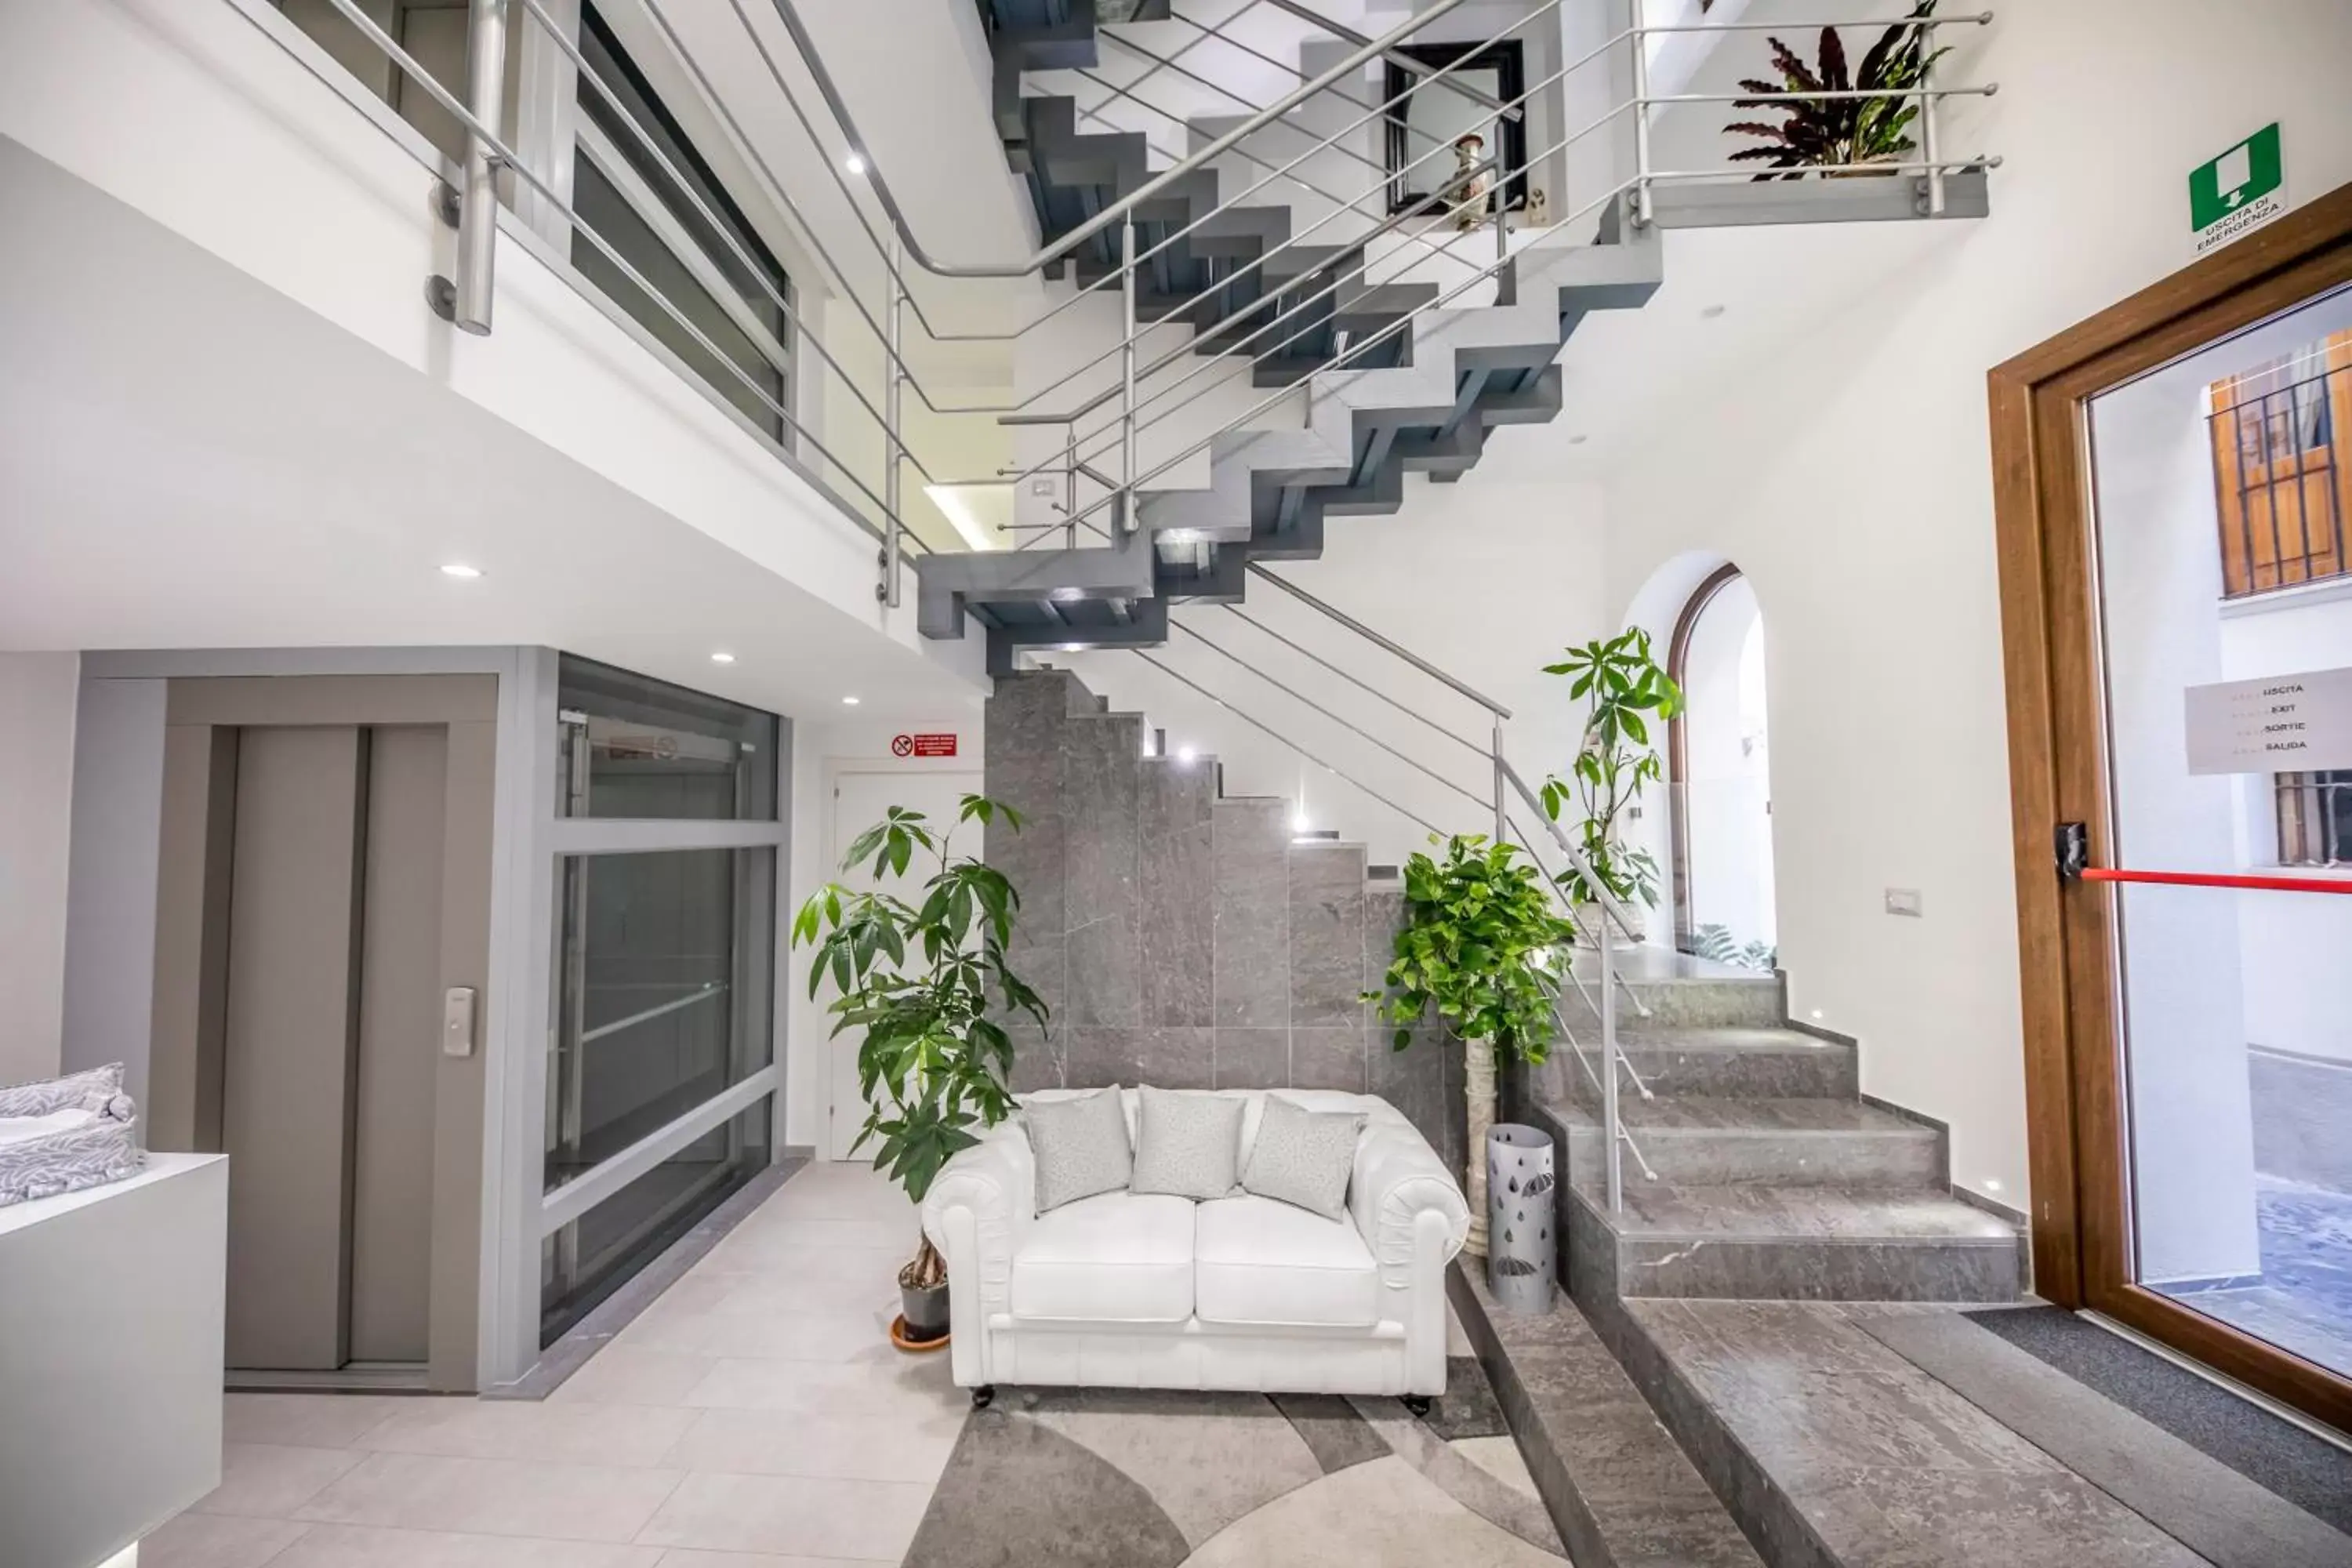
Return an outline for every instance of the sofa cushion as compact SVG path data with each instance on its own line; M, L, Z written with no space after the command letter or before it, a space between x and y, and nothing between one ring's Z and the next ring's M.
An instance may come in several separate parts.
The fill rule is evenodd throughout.
M1139 1131L1130 1187L1135 1193L1168 1194L1198 1200L1223 1198L1237 1191L1241 1129L1247 1105L1242 1098L1206 1092L1160 1090L1145 1085L1139 1089Z
M1193 1314L1194 1204L1182 1198L1119 1193L1081 1199L1041 1215L1028 1227L1012 1262L1011 1310L1015 1319L1114 1323L1181 1323Z
M1133 1162L1129 1130L1119 1090L1115 1086L1083 1096L1024 1104L1022 1114L1033 1152L1034 1170L1034 1212L1042 1215L1073 1201L1128 1187Z
M1265 1096L1258 1133L1240 1181L1249 1194L1288 1203L1329 1220L1347 1218L1347 1195L1364 1117L1360 1111L1312 1112L1280 1095Z
M1374 1258L1351 1222L1324 1218L1290 1205L1253 1194L1199 1204L1195 1225L1195 1306L1202 1321L1226 1324L1301 1325L1368 1328L1378 1322L1378 1273Z

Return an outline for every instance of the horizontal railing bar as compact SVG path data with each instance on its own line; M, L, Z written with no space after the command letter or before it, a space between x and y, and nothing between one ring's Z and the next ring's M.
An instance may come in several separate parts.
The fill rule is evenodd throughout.
M934 258L915 237L886 179L856 131L855 121L797 13L797 0L770 0L792 37L835 120L854 145L861 149L875 194L911 257L927 270L940 277L1004 278L1026 276L1070 254L1082 243L1120 221L1193 170L1208 164L1264 126L1279 121L1302 103L1352 75L1385 49L1406 41L1468 2L1465 0L1438 0L1244 121L1171 169L1163 172L1022 261L998 264L959 264Z
M1155 62L1154 68L1168 68L1177 74L1245 108L1255 108L1250 100L1180 65L1125 38L1107 34L1108 37L1121 49L1145 59ZM1326 139L1321 144L1324 150L1337 152L1366 166L1385 171L1384 163L1352 147L1340 145L1336 139ZM1162 110L1161 113L1189 130L1189 123L1172 112ZM1077 74L1089 77L1107 88L1110 84L1079 68Z
M1642 97L1629 100L1639 106L1707 103L1728 103L1766 107L1780 101L1839 101L1890 99L1907 100L1964 96L1991 97L1998 93L1999 83L1978 86L1871 89L1822 89L1775 91L1768 95L1750 92L1728 94L1688 93Z
M578 1042L583 1045L710 999L729 989L725 982L710 982L698 991L583 1032Z
M1576 912L1557 885L1562 873L1555 872L1538 849L1536 841L1520 829L1521 841L1531 859L1550 883L1552 892L1560 896L1560 901L1572 917ZM1653 1013L1630 980L1623 974L1621 964L1612 962L1606 964L1608 977L1622 989L1640 1016L1647 1019ZM1544 823L1550 835L1570 857L1572 866L1585 866L1584 858L1570 846L1538 804L1531 804L1529 809ZM1579 990L1598 1018L1601 1011L1579 981ZM1501 763L1516 784L1517 778L1506 759ZM1600 887L1598 879L1588 876L1585 879L1590 885ZM1636 934L1629 928L1624 930L1628 938L1638 941ZM1507 812L1505 819L1508 823L1517 823ZM1624 928L1624 921L1619 921L1618 925Z
M1488 804L1483 796L1452 780L1388 743L1277 679L1251 665L1210 637L1171 617L1168 623L1172 629L1180 630L1256 678L1350 731L1383 752L1479 806Z
M761 386L576 213L571 205L425 69L420 64L371 20L352 0L329 0L331 4L373 44L422 88L469 133L479 138L493 158L541 196L552 211L583 237L635 286L661 309L707 353L817 452L887 517L891 512L886 502ZM869 527L867 531L880 537L880 530Z
M1928 28L1949 26L1989 26L1996 14L1988 10L1975 14L1936 16L1850 19L1830 22L1781 21L1763 22L1741 22L1732 21L1667 25L1639 25L1629 30L1635 35L1697 34L1736 31L1801 32L1827 27L1912 26Z
M1311 9L1297 0L1269 0L1276 7L1328 33L1344 42L1365 45L1372 41L1364 35ZM1454 82L1452 89L1461 96L1503 114L1505 118L1517 118L1517 114L1494 98L1469 84ZM1438 68L1394 50L1383 49L1381 58L1407 73L1429 78Z
M1142 647L1129 647L1127 651L1269 736L1286 749L1323 768L1326 772L1404 817L1442 837L1444 830L1424 817L1393 801L1324 761L1231 702L1159 659Z
M1271 584L1351 632L1366 639L1475 702L1501 720L1511 719L1511 710L1421 657L1254 560L1246 564L1247 574Z
M1627 911L1610 888L1595 873L1589 861L1541 805L1541 801L1506 758L1497 757L1497 767L1530 812L1538 817L1560 851L1567 857L1571 869L1585 881L1603 910L1630 940L1641 940Z

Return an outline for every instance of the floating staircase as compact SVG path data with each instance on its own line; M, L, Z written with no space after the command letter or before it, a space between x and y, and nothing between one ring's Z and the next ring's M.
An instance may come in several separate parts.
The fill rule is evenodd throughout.
M1647 225L1630 222L1631 197L1588 217L1575 235L1555 229L1525 245L1496 273L1492 302L1433 308L1438 284L1367 281L1364 244L1301 245L1260 262L1297 233L1279 179L1227 207L1214 163L1187 171L1134 211L1139 254L1152 254L1137 288L1139 326L1177 321L1192 329L1197 354L1276 353L1252 365L1256 385L1301 387L1303 428L1225 430L1211 441L1207 489L1137 487L1131 522L1114 507L1097 512L1107 543L926 557L920 564L920 630L932 638L962 637L968 618L986 628L992 670L1010 671L1020 651L1042 647L1147 647L1167 641L1170 606L1192 599L1239 603L1249 560L1313 559L1322 552L1327 518L1394 512L1403 506L1407 471L1451 482L1477 464L1495 428L1551 420L1562 404L1558 353L1588 313L1643 306L1663 279L1663 227L1877 219L1916 216L1915 180L1897 178L1655 187ZM1076 98L1032 89L1032 75L1095 66L1111 25L1165 22L1171 0L977 0L992 41L994 119L1011 166L1026 179L1045 237L1059 239L1153 180L1157 155L1143 132L1085 132ZM1119 272L1119 235L1114 224L1093 235L1071 258L1078 285L1101 284ZM1942 216L1982 215L1983 171L1948 175L1954 195ZM1187 151L1238 123L1228 112L1188 117Z

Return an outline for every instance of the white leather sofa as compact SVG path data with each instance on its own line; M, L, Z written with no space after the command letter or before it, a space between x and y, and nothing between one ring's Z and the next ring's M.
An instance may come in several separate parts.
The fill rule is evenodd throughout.
M949 1162L926 1195L921 1224L949 1268L953 1378L984 1404L994 1385L1110 1386L1433 1396L1444 1392L1446 1321L1444 1269L1465 1239L1469 1211L1457 1182L1421 1134L1386 1100L1338 1091L1276 1090L1311 1110L1355 1110L1365 1113L1343 1221L1249 1194L1203 1202L1115 1191L1036 1215L1031 1145L1018 1118L1002 1124ZM1245 1165L1265 1091L1232 1091L1248 1101L1241 1138ZM1042 1089L1023 1098L1034 1103L1080 1092ZM1123 1092L1132 1138L1138 1097L1130 1088Z

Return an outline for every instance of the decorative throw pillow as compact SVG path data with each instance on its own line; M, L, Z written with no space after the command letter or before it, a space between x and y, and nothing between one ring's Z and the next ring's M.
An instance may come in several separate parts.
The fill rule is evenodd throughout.
M1146 1087L1139 1089L1139 1142L1129 1186L1135 1193L1176 1195L1202 1201L1228 1197L1236 1190L1240 1136L1245 1105L1242 1099L1195 1091L1164 1091Z
M1073 1201L1128 1186L1132 1164L1132 1152L1119 1089L1116 1086L1066 1100L1033 1100L1023 1105L1023 1114L1033 1152L1035 1175L1035 1211L1040 1215Z
M1312 1112L1277 1095L1266 1095L1256 1138L1241 1183L1248 1193L1286 1203L1334 1220L1343 1217L1354 1159L1366 1117L1357 1112Z

